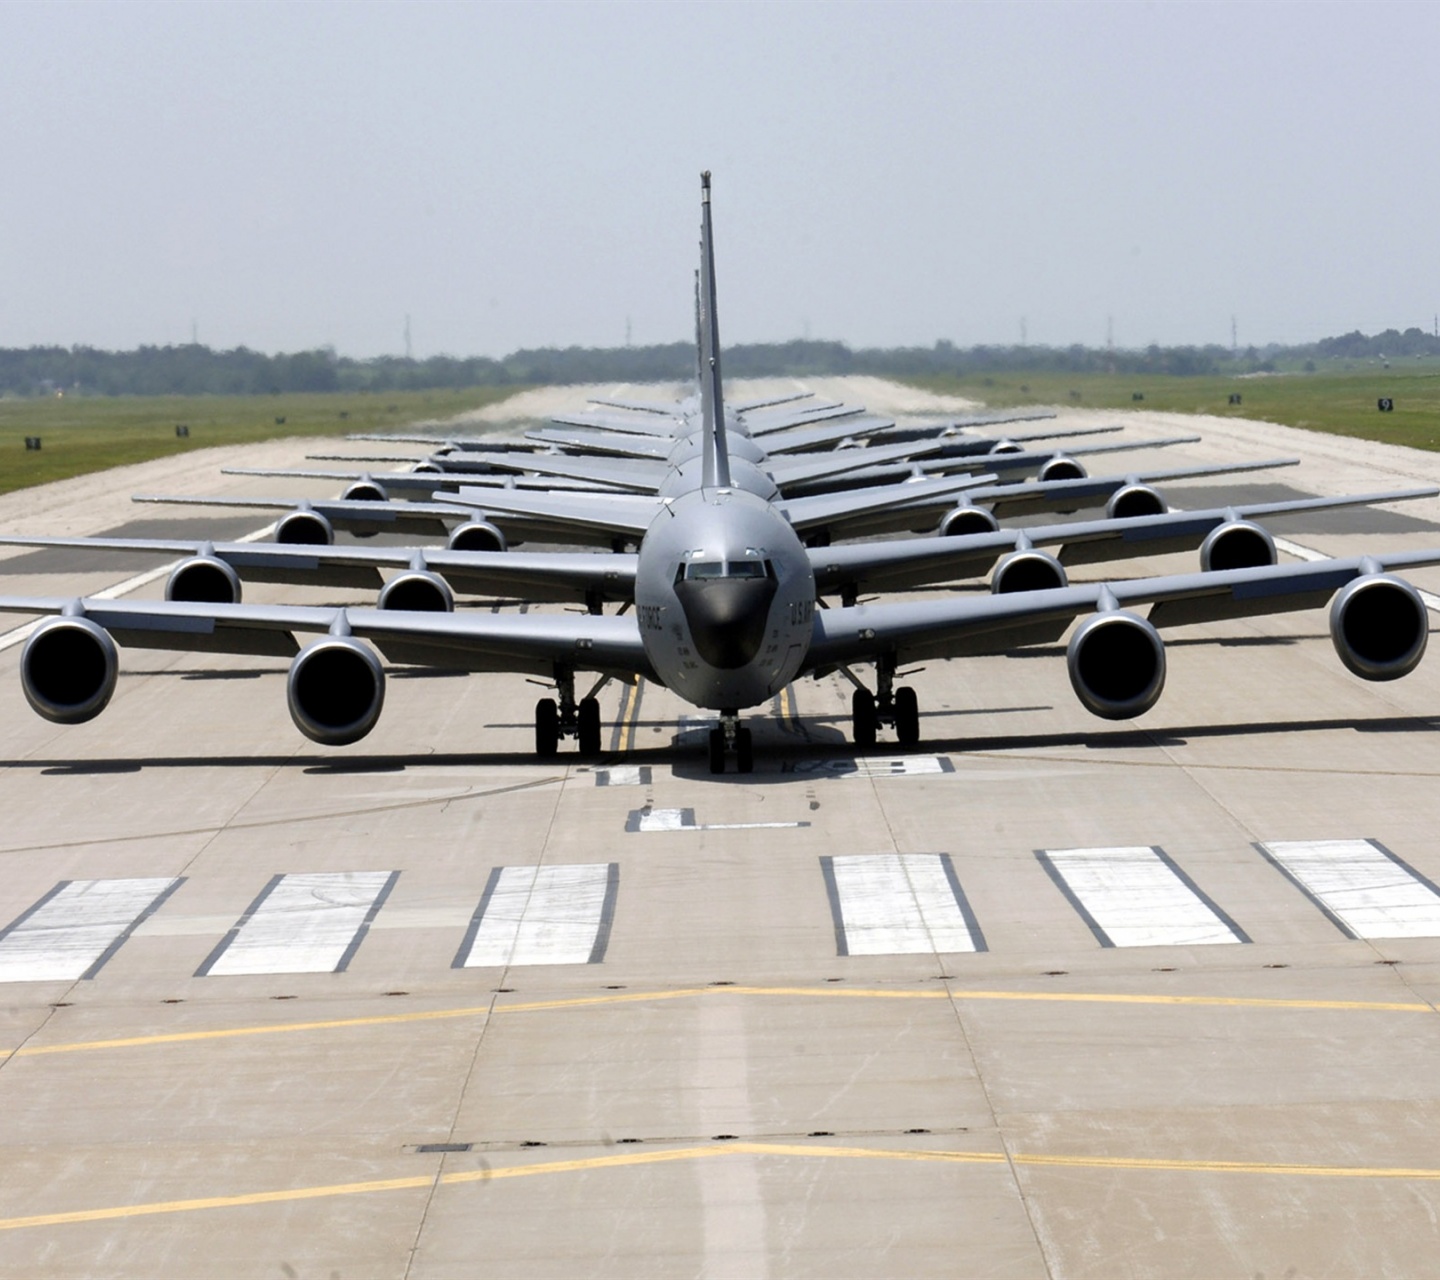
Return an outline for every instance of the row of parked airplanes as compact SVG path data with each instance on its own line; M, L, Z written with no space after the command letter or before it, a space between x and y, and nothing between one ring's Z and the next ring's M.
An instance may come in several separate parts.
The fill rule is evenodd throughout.
M180 557L161 601L0 596L0 611L46 615L22 651L22 686L32 708L52 722L81 723L102 712L117 685L118 646L291 657L287 702L298 729L318 743L343 746L365 737L382 714L386 663L539 676L556 689L535 707L535 753L552 758L567 738L586 756L601 751L600 687L609 679L654 681L719 719L708 740L711 772L753 768L752 734L739 717L801 677L841 672L853 682L853 741L868 749L883 726L905 746L921 736L915 690L894 683L898 669L917 661L987 654L1058 641L1079 618L1066 647L1069 677L1080 702L1096 716L1122 720L1147 712L1161 695L1167 666L1161 628L1324 605L1338 657L1358 677L1383 681L1408 674L1422 658L1430 626L1425 601L1395 570L1440 563L1440 549L1280 565L1265 518L1436 495L1427 489L1170 511L1157 486L1172 480L1292 465L1291 459L1091 477L1081 459L1195 439L1072 443L1119 427L992 433L1048 415L983 415L942 423L900 425L801 393L726 406L722 390L708 173L702 176L700 267L696 287L697 391L682 402L601 401L515 440L406 436L435 450L408 470L380 474L325 471L250 472L346 480L343 498L297 505L257 499L141 498L146 501L282 508L272 543L4 536L2 544L156 551ZM243 604L242 580L351 588L382 586L376 608ZM1070 584L1065 567L1199 548L1199 573ZM585 613L455 610L456 593L586 606ZM990 592L860 603L860 598L955 582L990 572ZM415 546L333 545L335 530L413 535ZM1101 519L1001 527L1017 515L1105 508ZM590 547L585 550L512 550L520 542ZM577 699L577 678L598 683Z

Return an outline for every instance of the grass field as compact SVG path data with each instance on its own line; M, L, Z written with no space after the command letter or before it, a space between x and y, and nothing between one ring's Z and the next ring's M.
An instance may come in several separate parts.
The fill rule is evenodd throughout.
M1125 409L1134 408L1265 420L1303 428L1440 451L1440 371L1433 362L1422 365L1375 367L1245 376L1183 377L1148 375L1040 373L977 375L971 377L917 380L924 388L981 400L993 406L1062 405ZM1379 412L1376 402L1384 396L1394 400L1393 412ZM1231 395L1241 396L1240 405L1230 404Z
M441 419L506 399L515 389L476 388L458 391L392 392L375 395L342 393L220 397L52 397L0 400L0 493L125 464L146 461L191 449L245 443L286 436L339 435L354 431L399 430L418 420ZM40 437L40 451L26 450L25 437ZM175 428L182 423L189 428L189 438L178 438Z

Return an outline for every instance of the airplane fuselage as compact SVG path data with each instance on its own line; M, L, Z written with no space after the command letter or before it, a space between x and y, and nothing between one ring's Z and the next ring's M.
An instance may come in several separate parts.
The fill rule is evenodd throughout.
M805 657L812 636L815 587L809 556L793 528L775 508L761 498L738 488L695 489L674 499L649 528L639 550L635 593L637 618L646 655L665 685L696 707L737 711L767 701L795 677Z

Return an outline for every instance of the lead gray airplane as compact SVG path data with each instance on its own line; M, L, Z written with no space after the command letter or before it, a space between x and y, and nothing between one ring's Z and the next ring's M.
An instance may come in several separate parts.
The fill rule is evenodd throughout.
M918 660L959 658L1055 642L1079 619L1067 645L1067 667L1075 695L1092 714L1115 721L1141 715L1156 704L1166 679L1165 627L1329 605L1331 638L1342 663L1361 679L1388 680L1407 675L1422 659L1429 632L1425 601L1392 570L1440 563L1440 549L1056 587L1027 592L816 609L816 564L780 506L732 484L725 441L709 174L702 175L700 350L705 451L700 481L656 511L636 553L633 613L624 615L470 615L354 608L0 596L0 611L47 615L26 642L21 661L21 685L33 709L55 723L81 723L102 712L116 687L119 646L291 657L287 699L296 726L313 741L337 746L357 742L375 727L383 707L387 679L380 654L391 663L545 676L559 693L536 704L535 747L540 758L553 757L563 736L576 737L584 754L600 750L600 708L594 694L575 700L576 674L658 682L694 706L719 713L708 743L710 769L721 773L732 754L741 772L753 768L752 738L739 713L766 702L796 678L844 670L858 683L852 703L853 737L861 748L872 745L883 722L907 745L919 739L918 699L913 689L893 684L898 666ZM876 669L873 690L853 673L866 664ZM297 635L320 635L302 649Z

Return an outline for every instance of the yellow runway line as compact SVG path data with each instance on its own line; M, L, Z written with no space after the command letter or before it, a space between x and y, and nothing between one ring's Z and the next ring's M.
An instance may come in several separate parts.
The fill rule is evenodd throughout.
M0 1220L0 1231L67 1225L241 1207L472 1184L740 1156L818 1160L865 1160L959 1166L1010 1166L1120 1172L1237 1174L1311 1178L1338 1178L1440 1180L1440 1168L1339 1166L1233 1161L1042 1155L975 1151L909 1150L735 1141L704 1146L643 1151L376 1180L20 1216Z
M620 1005L705 997L788 998L806 999L1068 1003L1129 1006L1219 1008L1323 1012L1434 1013L1437 1009L1425 1002L1375 1002L1334 1000L1115 993L929 989L916 991L865 988L708 986L697 988L631 992L338 1019L247 1026L43 1045L26 1045L0 1054L0 1060L111 1049L124 1049L303 1032L317 1032Z

